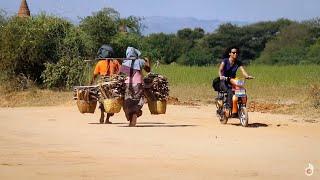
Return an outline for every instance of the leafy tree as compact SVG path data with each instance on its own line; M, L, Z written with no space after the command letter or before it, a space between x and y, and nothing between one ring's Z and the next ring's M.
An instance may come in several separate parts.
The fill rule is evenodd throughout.
M144 38L143 49L150 55L152 59L157 59L161 61L163 63L169 64L176 61L182 54L184 51L185 53L185 47L188 46L188 41L179 39L173 34L169 34L159 33L157 34L152 34L147 37Z
M203 29L199 27L197 28L195 28L193 32L193 35L194 39L200 39L204 37L205 33L204 29Z
M303 60L305 56L307 51L308 43L310 40L310 30L308 26L304 24L296 23L295 23L283 28L280 32L276 38L268 42L265 49L262 53L260 58L256 61L264 64L298 64L302 60Z
M177 37L182 39L193 40L193 33L192 29L189 28L185 28L177 31Z
M25 18L13 17L8 20L8 22L1 31L0 62L0 70L12 75L17 75L21 73L33 80L37 80L41 83L40 77L41 73L44 69L44 62L57 62L61 57L59 49L71 25L70 23L62 19L42 14L39 15L31 18Z
M93 39L95 40L94 45L95 43L95 49L97 49L103 44L110 43L113 36L117 34L118 30L118 24L117 22L120 18L120 14L115 10L111 8L103 8L103 9L97 12L93 13L93 15L91 16L86 17L80 21L80 28L85 32Z
M320 64L320 38L319 38L316 43L311 46L310 47L306 56L306 60L305 58L302 62L303 63Z
M117 21L117 25L120 32L124 32L133 33L139 35L141 35L141 31L144 27L141 22L142 18L133 16L129 16L128 18L121 18L118 20Z
M143 27L141 23L141 18L133 16L130 16L126 18L120 18L120 13L115 10L111 8L103 8L103 9L95 13L91 16L86 17L80 21L80 28L90 36L94 41L94 46L96 50L103 44L109 44L113 41L113 37L118 38L122 35L116 35L119 33L131 33L139 35L141 34L141 30Z
M279 19L278 21L272 22L261 22L245 26L240 27L236 25L229 23L220 25L218 29L214 33L210 34L205 38L209 46L212 50L214 58L216 63L220 62L219 58L222 58L223 53L227 47L234 46L238 46L241 50L240 59L245 62L249 63L250 61L259 57L264 48L266 43L270 40L274 38L279 33L280 29L289 25L293 22L286 19Z
M71 58L69 59L82 57L83 58L88 58L97 51L94 48L94 41L84 32L79 28L77 27L71 27L69 31L67 31L66 36L63 40L59 50L62 57L67 57Z
M136 47L134 48L141 49L142 47L142 43L141 38L142 37L137 34L125 33L118 33L118 34L114 36L110 43L112 46L115 52L115 56L118 57L125 57L125 54L127 47L131 46L132 47Z
M188 65L196 65L200 66L207 65L211 64L213 61L213 57L209 49L201 47L202 46L196 46L189 51L184 54L181 58L183 58L182 61L183 64Z

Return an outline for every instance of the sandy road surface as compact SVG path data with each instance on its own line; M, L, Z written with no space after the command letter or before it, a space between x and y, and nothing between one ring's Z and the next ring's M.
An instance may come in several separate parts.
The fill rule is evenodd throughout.
M152 116L144 106L144 116L138 119L138 127L128 129L123 112L112 117L113 125L98 124L98 111L94 114L83 115L78 112L76 106L60 107L4 108L0 109L0 179L113 179L167 179L181 179L185 180L204 179L320 179L320 123L291 116L254 113L250 113L250 128L244 128L238 125L238 121L234 119L229 121L228 125L220 125L213 113L213 106L190 107L186 106L169 106L166 115ZM307 177L304 172L309 162L315 167L313 176Z

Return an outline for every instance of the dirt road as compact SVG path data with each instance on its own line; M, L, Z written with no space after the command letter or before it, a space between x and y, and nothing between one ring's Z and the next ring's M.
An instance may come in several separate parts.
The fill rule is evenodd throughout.
M0 180L15 179L103 179L131 179L135 180L150 179L180 179L187 180L209 179L320 179L320 121L298 118L294 116L250 113L250 128L242 128L236 119L231 119L227 125L220 125L215 116L213 106L169 106L166 115L152 116L144 106L144 114L139 120L136 128L128 128L123 113L117 114L112 118L114 125L98 124L99 113L82 115L78 111L75 106L60 107L0 108ZM308 177L304 174L309 162L315 167L313 175Z

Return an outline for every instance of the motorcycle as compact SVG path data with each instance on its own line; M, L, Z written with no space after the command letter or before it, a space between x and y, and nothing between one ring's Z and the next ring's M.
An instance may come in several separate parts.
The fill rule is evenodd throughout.
M235 78L237 79L231 79L235 85L232 86L233 97L232 98L232 111L231 111L226 107L227 103L227 93L223 91L218 91L217 97L215 98L215 102L217 109L216 113L219 119L222 124L226 124L227 123L229 118L234 117L239 118L240 122L243 127L247 127L249 119L248 115L248 111L246 107L247 99L246 89L244 87L245 80L243 79L239 79ZM250 79L252 78L247 78Z

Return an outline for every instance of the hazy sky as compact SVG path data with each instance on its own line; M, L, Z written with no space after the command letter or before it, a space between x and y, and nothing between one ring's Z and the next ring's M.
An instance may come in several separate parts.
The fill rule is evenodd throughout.
M73 18L86 16L105 7L111 7L118 11L124 17L131 15L143 17L154 16L181 17L193 17L199 19L213 20L214 19L231 21L235 20L242 21L276 20L282 17L300 21L320 16L320 0L27 0L30 9L32 14L36 14L39 12L43 11L54 14L59 16ZM0 9L3 9L11 15L17 12L21 2L21 0L0 0Z

